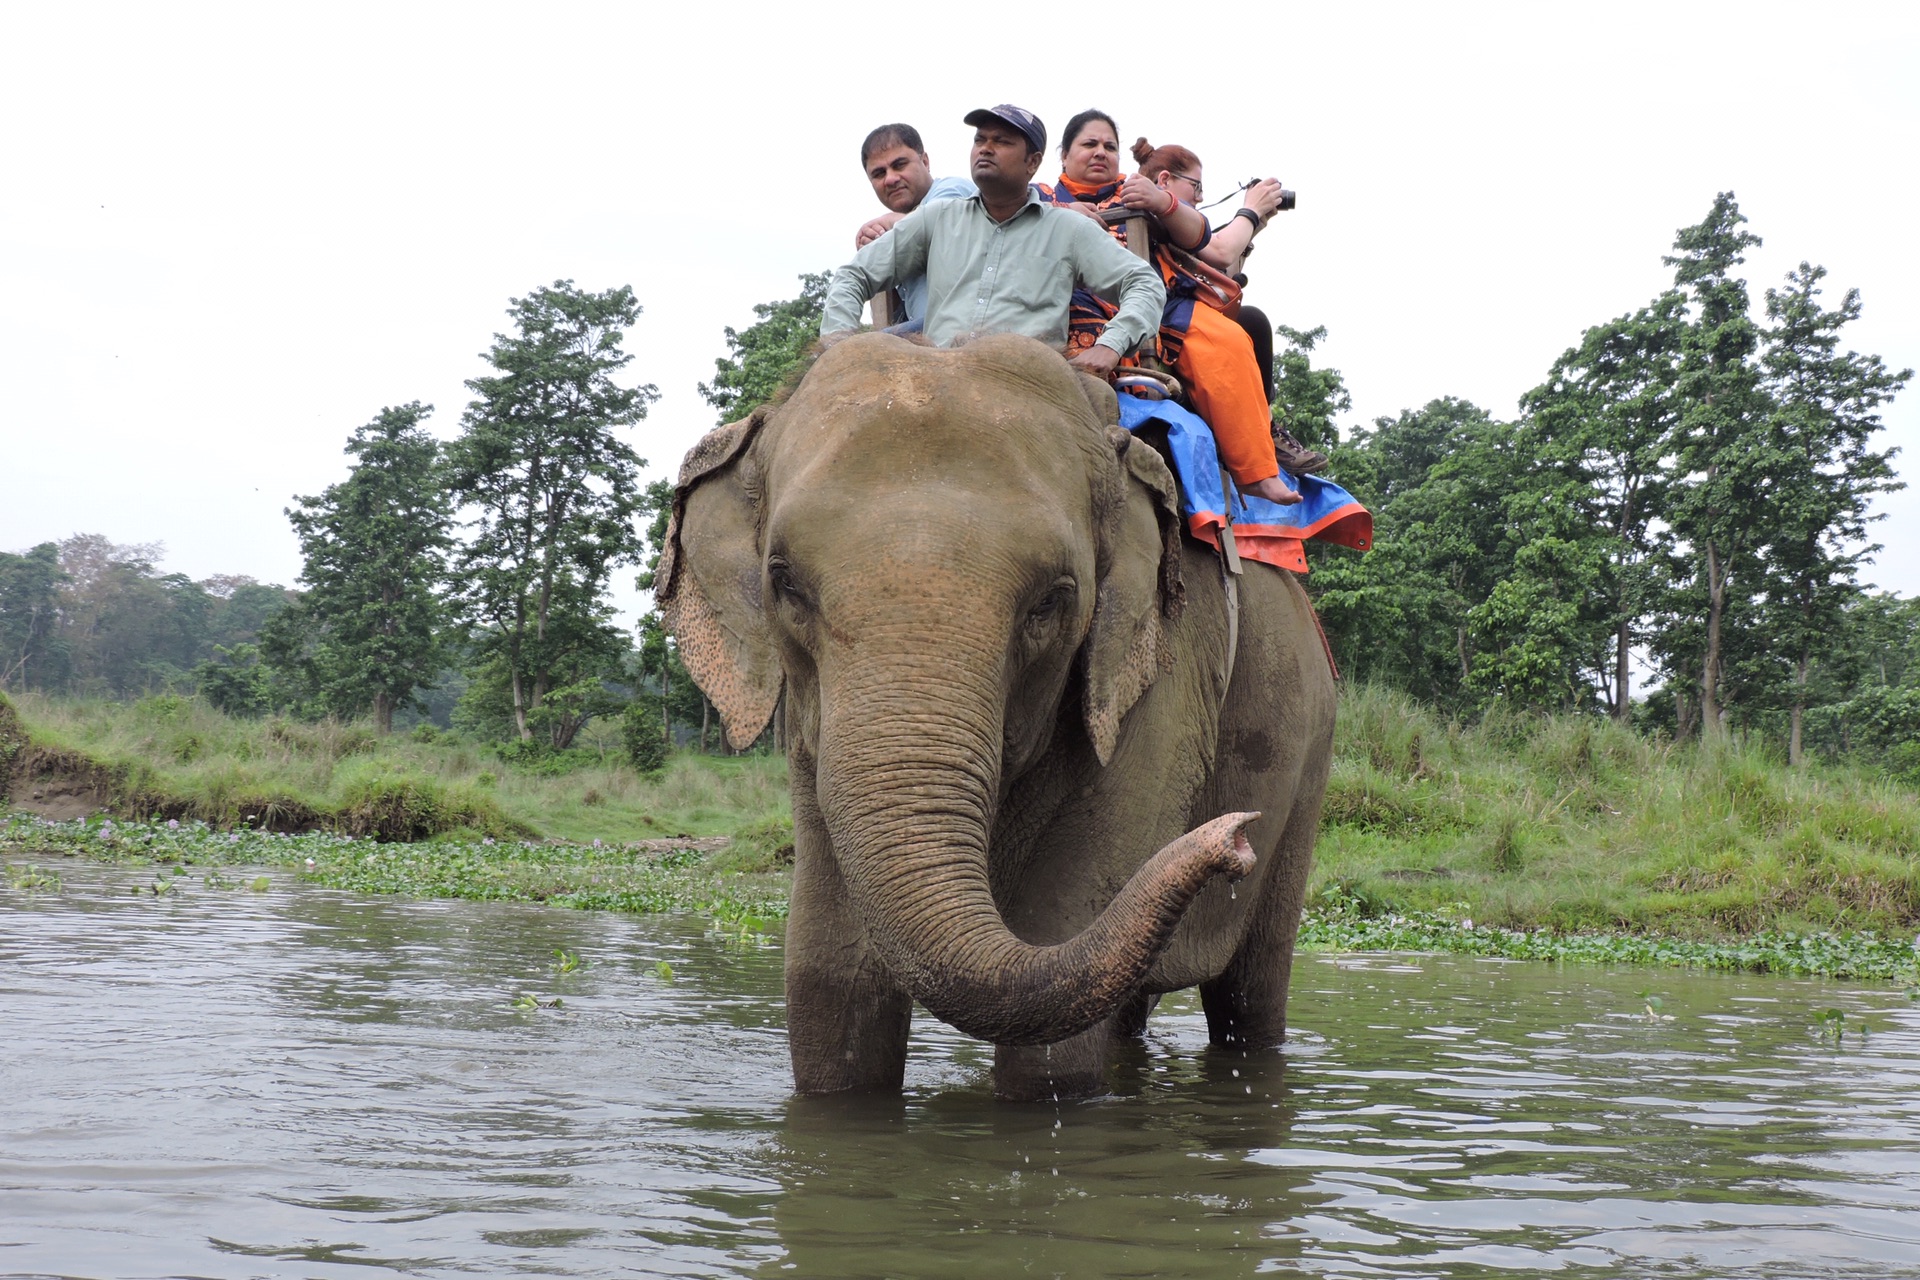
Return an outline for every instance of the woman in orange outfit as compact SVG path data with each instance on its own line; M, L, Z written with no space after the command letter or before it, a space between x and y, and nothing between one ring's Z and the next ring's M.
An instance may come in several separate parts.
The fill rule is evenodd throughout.
M1161 358L1181 376L1197 411L1213 429L1224 465L1241 491L1287 506L1301 500L1279 471L1271 430L1271 415L1250 338L1240 325L1201 299L1201 292L1212 287L1158 246L1152 255L1166 282L1168 295L1160 336ZM1156 239L1196 254L1207 247L1213 232L1193 204L1201 198L1202 170L1198 157L1184 147L1152 147L1142 138L1132 148L1140 171L1121 179L1119 174L1117 128L1106 114L1088 110L1070 120L1061 145L1063 172L1057 186L1041 192L1057 205L1098 217L1099 210L1122 205L1150 217ZM1112 309L1100 299L1076 290L1073 311L1074 329L1098 333ZM1124 229L1117 224L1108 229L1124 242Z

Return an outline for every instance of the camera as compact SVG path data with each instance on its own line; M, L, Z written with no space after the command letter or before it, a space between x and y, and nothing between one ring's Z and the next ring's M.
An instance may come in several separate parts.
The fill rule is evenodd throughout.
M1292 211L1296 206L1296 193L1290 189L1282 188L1280 192L1280 199L1276 212ZM1263 179L1255 178L1249 180L1241 186L1240 191L1246 191L1259 184Z

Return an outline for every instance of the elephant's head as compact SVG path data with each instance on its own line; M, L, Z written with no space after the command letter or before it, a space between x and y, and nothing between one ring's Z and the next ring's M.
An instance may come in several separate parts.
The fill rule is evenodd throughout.
M1236 824L1214 824L1153 857L1091 927L1058 946L1030 946L1007 930L988 887L987 843L1004 784L1027 768L1076 719L1103 765L1112 753L1123 717L1169 660L1168 631L1181 606L1178 514L1173 480L1158 455L1115 426L1111 390L1073 372L1053 351L1022 337L993 337L947 351L871 334L831 346L785 404L714 431L688 454L676 493L673 529L658 576L660 602L689 669L718 709L731 742L743 746L762 731L785 684L797 770L812 767L815 795L844 879L880 953L903 985L935 1014L970 1034L1000 1043L1052 1043L1093 1025L1141 980L1196 891L1215 873L1243 874L1252 860Z

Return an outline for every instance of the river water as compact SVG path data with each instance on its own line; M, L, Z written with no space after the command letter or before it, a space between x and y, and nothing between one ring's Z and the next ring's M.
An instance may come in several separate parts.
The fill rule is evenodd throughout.
M1323 1277L1526 1276L1920 1276L1920 1006L1889 987L1408 956L1304 956L1295 968L1291 1044L1271 1054L1209 1054L1197 1001L1169 998L1101 1101L1053 1106L996 1105L987 1091L987 1052L928 1019L917 1021L905 1099L793 1099L781 1026L779 947L709 937L701 920L352 896L274 879L264 894L207 885L195 874L156 898L147 873L65 862L60 893L0 891L0 1275L81 1277L428 1276L1235 1276L1270 1271ZM558 973L555 951L577 953L582 967Z

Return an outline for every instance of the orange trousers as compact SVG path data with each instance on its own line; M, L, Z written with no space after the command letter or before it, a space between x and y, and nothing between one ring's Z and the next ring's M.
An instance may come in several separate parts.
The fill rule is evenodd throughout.
M1187 388L1195 408L1213 429L1223 463L1235 482L1244 485L1275 476L1279 471L1271 429L1271 417L1250 336L1238 323L1212 308L1196 301L1175 370Z

